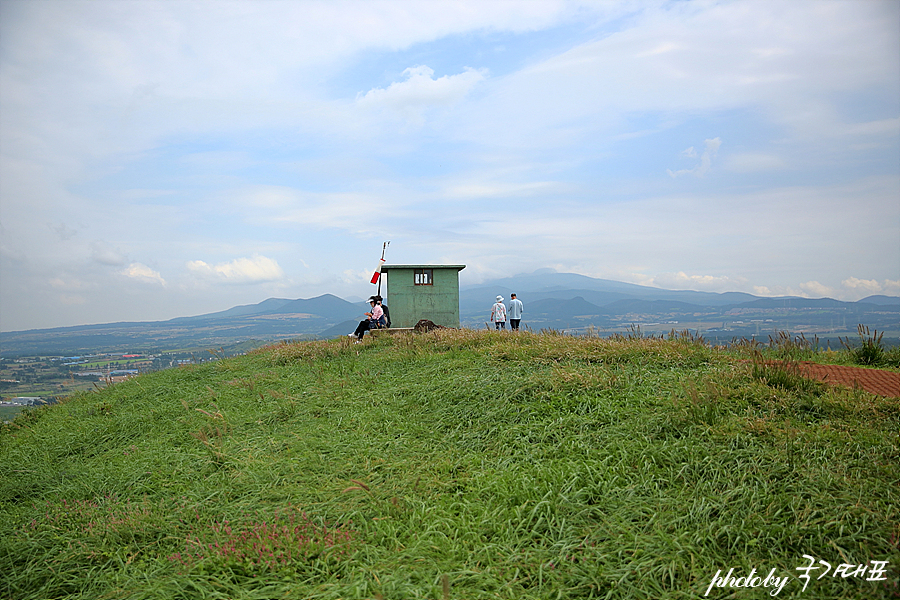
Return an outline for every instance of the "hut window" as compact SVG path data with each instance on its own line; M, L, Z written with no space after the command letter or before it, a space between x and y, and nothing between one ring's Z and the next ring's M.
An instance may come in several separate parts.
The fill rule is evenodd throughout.
M433 269L414 269L414 281L415 285L433 285Z

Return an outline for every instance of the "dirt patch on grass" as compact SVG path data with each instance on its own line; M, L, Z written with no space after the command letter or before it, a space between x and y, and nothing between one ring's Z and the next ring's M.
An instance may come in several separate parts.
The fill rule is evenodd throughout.
M900 397L900 373L896 372L856 367L832 365L824 365L807 362L800 362L800 373L808 378L821 381L833 385L839 385L851 388L860 388L873 394L889 397Z

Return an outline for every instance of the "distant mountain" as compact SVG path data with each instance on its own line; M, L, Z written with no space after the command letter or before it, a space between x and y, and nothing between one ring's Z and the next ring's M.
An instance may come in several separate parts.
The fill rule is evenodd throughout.
M735 305L736 308L832 308L843 307L853 303L849 303L828 298L816 299L789 297L781 297L779 298L761 298L749 302L745 302Z
M843 302L827 298L813 299L794 297L767 298L739 292L714 293L688 290L668 290L589 277L581 275L542 270L460 288L460 317L465 326L482 327L496 296L500 294L507 300L514 291L525 306L523 324L534 330L553 329L568 331L583 331L593 327L610 333L619 330L628 323L643 324L658 332L667 328L693 328L710 337L729 341L735 337L763 336L780 331L797 331L822 337L834 337L855 331L858 322L897 334L900 328L896 313L900 312L900 297L872 296L859 302Z
M610 315L645 314L685 314L710 312L713 307L690 303L671 300L620 300L602 307L603 314Z
M611 292L616 292L628 295L641 294L643 290L651 290L656 289L638 285L610 280L594 278L582 275L569 273L560 273L550 270L542 269L529 274L522 274L468 287L490 287L497 286L521 293L526 291L531 292L537 292L570 289L580 289Z
M527 311L529 315L557 318L574 318L580 316L597 316L604 313L602 308L585 300L584 298L579 296L571 299L563 300L549 298L529 303Z
M142 350L172 348L216 347L250 339L270 340L318 337L320 333L348 320L362 316L369 307L365 303L353 304L329 293L315 298L291 300L271 298L254 305L244 305L218 312L154 322L114 323L0 333L0 356L72 354L94 351L114 351L122 349Z
M187 317L180 317L169 321L203 320L247 316L263 313L276 311L281 307L292 302L290 299L282 299L270 298L256 304L238 306L222 311L195 316Z
M864 303L880 305L887 305L900 306L900 297L881 295L873 295L857 301L860 303Z
M760 297L740 292L715 293L686 290L667 290L568 273L559 273L542 270L533 273L513 276L475 285L462 286L460 292L461 312L483 311L486 304L488 311L498 293L508 298L510 293L517 293L523 303L527 297L530 302L551 298L564 300L580 297L591 303L601 307L621 300L656 300L686 302L703 306L721 307L756 300Z
M513 291L525 304L524 324L537 331L544 328L577 331L597 326L611 332L629 322L686 327L702 328L705 334L720 330L727 339L734 335L762 335L780 328L811 332L854 332L858 322L882 330L899 331L900 298L875 294L857 302L791 297L765 298L737 292L719 293L663 289L546 270L460 287L461 325L482 328L498 293L507 301ZM329 293L310 299L271 298L255 304L237 306L223 311L156 322L129 322L0 333L0 355L5 357L31 354L64 355L96 351L216 347L252 339L263 340L327 338L342 336L352 331L369 306L364 302L349 302Z
M188 317L181 317L167 321L171 323L182 323L188 321L201 321L249 317L282 314L306 314L319 316L331 321L348 318L354 315L361 314L360 309L361 305L351 303L331 294L325 294L314 298L290 300L286 299L270 298L256 304L239 306L223 311Z
M330 320L345 319L355 316L362 316L369 308L367 303L361 311L361 304L354 304L330 294L326 294L310 299L299 299L287 302L277 307L260 314L312 314L325 317Z
M718 308L671 300L656 300L626 299L618 300L602 306L589 302L580 296L564 300L549 298L529 302L526 306L525 315L527 323L537 323L539 327L558 326L566 322L571 327L582 321L604 326L613 321L618 321L617 317L624 317L630 315L652 315L663 316L705 314L721 312Z
M490 285L489 286L461 289L460 294L460 306L461 314L472 314L490 311L490 307L499 293L507 300L514 291L522 301L530 304L543 300L569 300L580 298L597 306L602 306L620 300L631 298L628 294L618 292L577 288L566 288L531 290L522 286L508 287Z

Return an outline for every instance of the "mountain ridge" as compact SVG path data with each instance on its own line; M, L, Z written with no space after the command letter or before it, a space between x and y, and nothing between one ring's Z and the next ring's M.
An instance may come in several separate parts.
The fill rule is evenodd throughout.
M900 309L900 297L873 295L855 302L848 302L825 298L812 299L793 296L761 297L741 292L702 292L690 290L669 290L589 277L577 274L539 271L460 287L460 318L463 327L481 327L497 294L507 297L514 291L525 304L524 323L534 328L569 329L590 326L613 327L627 320L685 323L696 315L728 321L738 317L729 314L765 313L765 317L793 311L805 316L826 313L817 317L817 323L840 323L847 330L846 321L865 322L883 329L885 323L893 327ZM67 354L88 348L111 347L219 346L249 339L269 340L328 337L349 333L346 329L362 318L368 306L363 302L349 302L331 293L305 299L269 298L255 304L239 305L223 311L159 321L129 321L5 332L0 332L0 356L23 354Z

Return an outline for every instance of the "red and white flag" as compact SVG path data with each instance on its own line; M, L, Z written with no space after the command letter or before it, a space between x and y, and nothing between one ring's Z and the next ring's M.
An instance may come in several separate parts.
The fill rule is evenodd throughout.
M380 259L380 260L371 279L370 283L375 285L378 281L381 273L381 268L385 261L384 259Z

